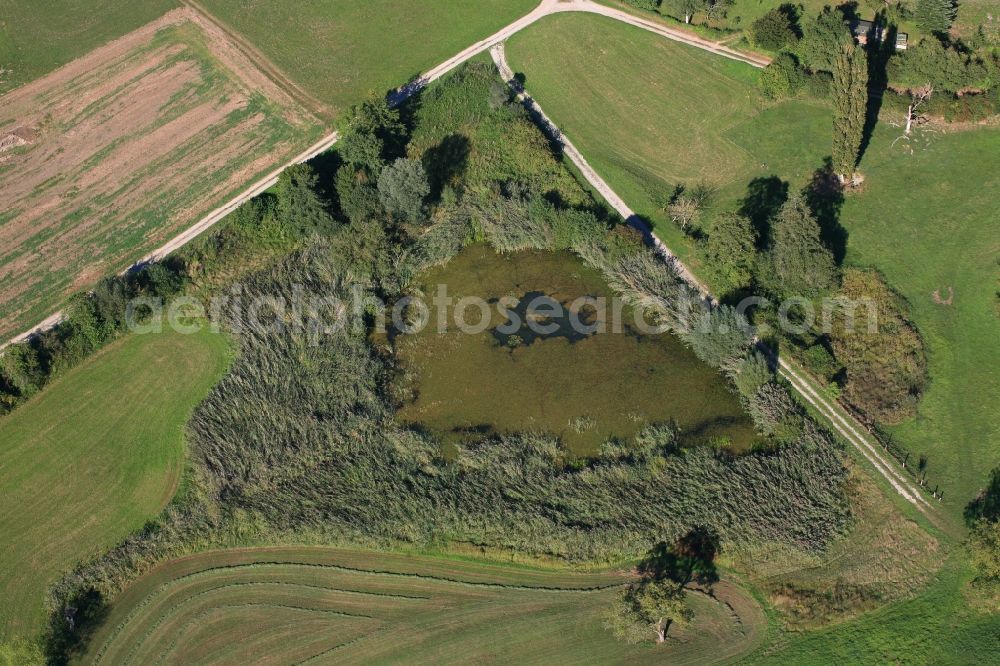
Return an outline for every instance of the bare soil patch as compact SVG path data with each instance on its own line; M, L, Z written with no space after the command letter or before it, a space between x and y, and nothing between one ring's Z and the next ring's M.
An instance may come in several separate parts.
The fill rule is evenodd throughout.
M319 121L260 70L217 28L189 9L179 9L0 99L0 332L6 337L54 310L72 290L88 287L102 274L119 270L189 225L228 196L302 150L323 130Z

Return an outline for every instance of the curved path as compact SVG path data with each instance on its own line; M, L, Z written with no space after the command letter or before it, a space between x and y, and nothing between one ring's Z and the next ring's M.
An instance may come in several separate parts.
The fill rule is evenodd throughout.
M398 89L389 96L390 104L396 105L475 56L502 42L545 16L568 11L595 13L645 29L671 39L758 67L765 67L770 59L759 56L745 54L723 45L671 27L635 16L625 11L597 4L591 0L543 0L533 11L510 24L488 38L476 43ZM141 265L160 260L182 247L213 226L241 205L275 185L281 172L289 166L305 162L330 149L339 139L339 132L332 132L322 138L288 163L282 165L223 205L213 210L191 227L121 271L122 275ZM57 311L35 326L0 345L0 353L8 346L24 341L55 326L62 321L63 313ZM203 15L205 10L194 2L185 2ZM214 17L206 15L209 20L219 23Z
M740 52L725 45L618 9L598 4L590 0L543 0L533 11L485 39L476 43L391 94L390 101L395 106L473 57L492 48L494 60L509 83L514 77L505 59L502 44L506 39L546 16L562 12L586 12L602 15L704 50L760 68L771 62L767 57ZM916 487L871 441L862 425L817 391L784 359L780 359L780 371L804 399L828 419L832 427L858 450L901 496L926 515L931 506ZM136 266L159 260L179 249L214 225L242 204L273 186L287 166L307 161L332 147L339 140L339 133L333 132L312 145L296 158L250 186L238 196L203 217L200 221L123 271L127 272ZM595 189L630 223L636 222L635 214L593 169L582 155L530 97L518 90L525 102L545 123L562 144L565 152ZM705 296L711 298L708 291L655 234L650 234L657 249L675 265L682 276ZM62 312L56 312L31 329L0 345L0 352L9 345L23 341L58 324L62 319Z
M550 136L561 145L564 153L581 172L591 186L628 222L648 235L657 251L678 270L681 277L707 300L714 302L710 292L676 256L651 229L641 222L634 212L593 168L578 150L520 85L507 61L503 43L491 48L491 55L501 75ZM824 417L838 434L852 445L872 466L904 499L926 515L932 506L915 486L868 437L866 429L837 405L821 394L802 376L801 372L783 358L778 357L780 374L790 383L803 399Z

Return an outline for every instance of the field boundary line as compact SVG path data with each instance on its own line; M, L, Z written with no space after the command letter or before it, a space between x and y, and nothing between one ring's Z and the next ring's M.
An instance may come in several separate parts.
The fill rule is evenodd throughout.
M597 4L589 0L543 0L534 10L493 34L469 47L389 94L390 104L397 105L475 56L492 48L542 18L553 14L571 12L593 13L636 26L686 44L757 67L765 65L753 62L746 55L687 32L660 25L617 9ZM183 246L214 225L242 204L273 186L283 170L289 166L307 161L331 148L339 138L339 133L335 131L322 138L300 155L249 187L245 191L206 215L199 221L160 247L122 270L119 275L124 274L139 266L162 258ZM288 94L292 95L285 84L273 79L274 71L281 71L262 55L251 55L245 52L247 42L202 8L193 0L181 0L182 5L219 28L261 72ZM0 344L0 354L11 345L23 342L58 325L64 319L62 310L53 313L34 326ZM281 79L298 89L282 72ZM622 200L618 199L622 207L627 209ZM263 61L270 69L260 66ZM693 275L689 275L693 282L697 282ZM609 194L617 196L607 187ZM656 239L667 253L666 247ZM314 112L307 104L306 110Z
M193 20L206 22L220 31L255 67L278 87L320 120L331 117L333 109L299 86L262 52L239 33L209 11L195 0L179 0L182 5L191 13Z
M594 169L567 137L524 89L516 78L506 58L504 44L499 44L490 51L501 76L543 128L562 148L564 153L580 171L588 182L626 222L642 231L651 242L655 250L670 264L676 268L681 278L708 300L714 302L710 292L679 259L659 237L652 228L648 227ZM801 397L816 408L838 434L849 442L902 497L924 515L930 517L927 509L932 506L906 478L879 454L876 448L857 429L865 430L852 416L844 417L822 396L798 375L790 363L779 356L779 370Z

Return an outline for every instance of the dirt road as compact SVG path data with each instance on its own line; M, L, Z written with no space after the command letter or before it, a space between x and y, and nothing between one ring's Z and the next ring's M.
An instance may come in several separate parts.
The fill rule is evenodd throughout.
M936 518L937 514L930 511L932 507L919 490L896 466L895 462L872 441L865 428L812 386L800 371L785 359L779 358L779 372L805 401L820 413L840 436L852 445L893 488L896 492L925 515ZM593 188L628 222L636 224L638 218L623 200L591 166L584 157L520 85L506 59L504 45L500 43L491 49L491 55L502 77L545 128L549 135L560 143L564 153L577 167ZM640 224L642 231L649 234L656 248L666 260L673 264L682 278L709 300L714 300L708 290L662 241L653 231Z
M598 14L648 30L669 39L686 43L713 53L760 67L767 65L766 59L741 53L723 45L617 9L597 4L589 0L543 0L533 11L485 39L472 45L399 89L389 98L392 103L398 105L411 95L459 66L473 57L491 48L544 17L561 12L585 12ZM124 273L135 265L161 259L181 247L209 229L240 205L274 185L281 171L289 165L306 161L331 148L337 142L338 134L334 132L323 137L292 161L277 168L267 176L254 183L234 198L205 216L192 226L126 268ZM29 330L0 345L0 352L8 345L23 341L38 333L53 327L61 321L61 313L57 312ZM223 30L218 21L206 15L203 9L194 2L186 2L204 23ZM617 196L612 192L601 192L606 196ZM585 163L581 155L577 152L581 163ZM625 206L619 199L618 205ZM283 88L282 81L276 81ZM244 48L248 45L238 44Z

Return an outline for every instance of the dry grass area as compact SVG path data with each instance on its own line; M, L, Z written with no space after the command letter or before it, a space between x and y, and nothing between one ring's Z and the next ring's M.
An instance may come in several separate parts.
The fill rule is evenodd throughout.
M96 50L49 75L0 98L0 334L6 337L48 315L69 292L88 287L105 273L118 270L166 240L252 181L300 151L322 131L319 122L251 63L219 30L189 10L176 10L118 40Z
M821 556L811 557L790 551L767 548L755 553L742 553L734 559L738 569L748 572L789 625L799 628L815 627L846 619L920 592L941 567L948 556L947 548L913 521L905 518L894 505L886 500L870 477L856 468L851 469L848 494L852 498L853 528L847 536L834 544Z

